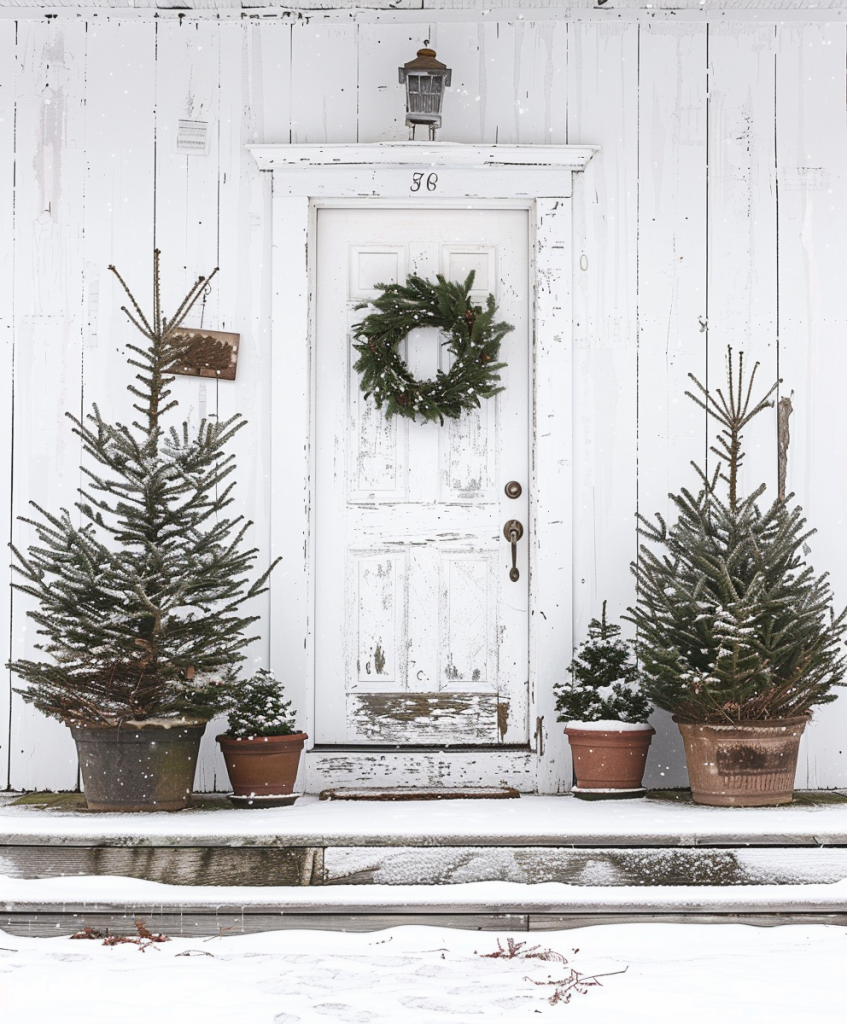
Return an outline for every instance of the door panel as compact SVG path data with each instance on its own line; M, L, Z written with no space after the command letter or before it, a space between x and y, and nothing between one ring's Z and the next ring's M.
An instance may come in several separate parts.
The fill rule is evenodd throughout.
M528 525L529 442L528 227L525 211L321 209L317 230L315 636L316 742L327 744L519 744L527 742L528 664L528 533L518 545L519 581L510 582L511 554L502 526L513 517ZM407 273L461 280L475 270L474 296L481 302L493 291L501 318L515 325L502 346L504 392L458 420L442 424L389 420L360 392L351 329L367 312L354 306L378 295L375 284L404 281ZM416 377L431 377L450 357L435 329L414 330L403 344L403 354ZM503 488L508 480L519 480L524 490L518 501L506 498Z

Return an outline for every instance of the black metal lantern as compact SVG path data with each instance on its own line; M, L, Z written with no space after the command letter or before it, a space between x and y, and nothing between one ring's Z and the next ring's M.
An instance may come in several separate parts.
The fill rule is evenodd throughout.
M444 91L451 83L451 69L437 60L435 51L428 48L418 50L416 58L399 68L399 81L406 84L406 124L410 129L410 139L414 139L416 125L427 125L429 129L429 139L434 141L436 131L441 125L441 113Z

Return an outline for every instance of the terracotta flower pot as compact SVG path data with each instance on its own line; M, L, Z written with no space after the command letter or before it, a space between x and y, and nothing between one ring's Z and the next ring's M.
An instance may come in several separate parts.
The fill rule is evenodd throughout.
M643 796L642 780L649 747L655 731L649 724L637 729L630 728L618 730L611 728L601 730L585 728L573 723L565 728L571 748L577 784L572 791L576 796L591 799L634 797Z
M126 726L72 726L71 730L77 748L86 801L89 809L99 811L175 811L186 807L191 796L200 743L206 724L175 724L167 726L158 723L150 725Z
M304 732L288 735L244 739L221 735L216 738L221 747L233 789L233 802L239 805L252 806L275 806L293 803L293 791L303 747L308 736Z
M696 803L719 806L760 806L789 803L792 799L800 739L810 715L795 718L728 724L685 723L675 718L683 738L693 799Z

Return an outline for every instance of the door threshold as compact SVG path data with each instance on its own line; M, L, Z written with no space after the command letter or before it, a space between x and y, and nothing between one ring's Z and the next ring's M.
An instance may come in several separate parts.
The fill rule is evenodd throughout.
M467 799L516 799L520 797L519 791L511 787L474 787L461 789L432 787L428 788L397 787L391 788L367 788L341 787L323 790L319 795L320 800L365 801L417 801Z
M415 745L409 744L324 744L316 743L309 749L316 753L328 754L335 753L356 753L360 754L383 753L452 753L509 752L529 753L534 749L528 744L419 744Z
M385 744L381 745L321 745L306 752L304 758L305 788L310 794L340 787L379 789L395 789L399 787L453 789L510 786L522 792L533 792L537 787L537 754L527 746L418 745L408 746Z

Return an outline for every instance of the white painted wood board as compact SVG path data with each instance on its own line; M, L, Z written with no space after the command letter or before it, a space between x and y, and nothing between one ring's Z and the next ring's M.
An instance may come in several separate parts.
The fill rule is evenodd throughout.
M218 298L216 326L240 334L239 363L236 381L211 381L209 391L215 395L215 411L223 420L240 413L246 421L231 443L237 467L234 511L253 522L244 542L258 550L253 576L263 573L270 563L270 433L266 427L270 417L271 315L270 261L265 258L270 237L270 181L259 171L246 146L263 135L266 107L274 112L277 89L283 89L281 107L289 84L280 79L283 61L277 53L280 46L288 43L288 34L271 25L270 41L257 32L245 33L236 25L228 24L220 31L219 144L217 187L220 272L213 283ZM240 671L245 676L268 664L270 654L269 617L270 597L268 592L252 600L244 611L260 618L247 632L256 638L244 651L246 659ZM210 726L202 742L197 783L202 790L229 789L229 781L215 737L227 727L224 719Z
M120 308L128 300L108 266L113 263L147 309L152 271L154 172L154 77L149 73L155 53L155 26L146 24L141 31L120 22L105 21L90 26L87 36L85 131L84 228L80 287L83 371L81 401L83 416L89 415L95 402L104 418L109 422L126 421L127 387L138 372L126 364L126 343L138 344L140 337ZM102 467L85 460L93 471L102 473Z
M155 123L154 244L161 252L162 305L165 316L172 314L199 275L209 276L219 261L218 172L219 122L219 57L220 33L208 24L171 22L156 25L155 96ZM217 415L217 382L179 375L170 388L180 407L169 416L172 422L187 420L194 430L202 417ZM210 326L218 321L219 295L215 279L205 305L199 301L185 321L186 326ZM184 119L206 125L206 151L187 152L178 147L179 125ZM152 290L146 281L138 297L143 309L152 308Z
M828 570L839 608L847 602L847 551L844 544L845 506L847 483L843 469L847 450L843 380L844 345L847 328L843 295L844 246L847 235L847 178L844 173L847 133L844 111L845 64L847 44L843 25L780 25L777 34L776 124L778 185L779 269L779 374L782 379L781 394L791 399L795 411L791 417L787 489L804 509L810 526L818 531L809 541L809 561L818 573ZM847 781L844 738L847 727L847 700L842 693L836 704L817 709L801 745L797 784L839 786Z
M200 273L208 275L217 264L219 253L217 188L218 184L220 31L217 27L204 23L167 22L156 26L156 122L155 243L162 253L163 291L162 302L166 313L173 311ZM187 152L179 148L178 134L180 120L199 122L207 126L207 151ZM190 377L175 381L175 394L180 402L196 404L197 381ZM217 316L218 292L214 287L206 307L206 318ZM186 326L199 326L200 304L186 321Z
M300 714L299 725L311 736L314 719L313 696L305 686L311 667L310 635L313 629L313 596L308 569L311 552L312 523L304 514L310 509L312 492L311 455L308 444L312 410L312 381L309 343L309 306L310 284L307 251L310 223L309 201L306 197L274 199L272 211L272 233L279 250L273 264L271 356L271 395L284 396L284 400L271 401L270 498L278 528L271 531L271 557L283 559L272 575L270 589L270 668L283 683Z
M6 666L10 656L9 644L12 627L11 571L7 545L12 532L11 507L14 434L13 430L14 364L14 230L15 122L16 30L13 22L0 22L0 488L8 497L0 507L0 535L6 556L0 565L0 686L0 788L7 787L10 764L10 729L12 677Z
M570 172L562 169L533 168L526 182L516 188L512 171L495 168L446 168L433 172L428 164L403 168L381 167L331 168L326 178L310 191L316 197L361 199L393 196L404 199L417 198L417 194L428 179L438 197L465 199L488 198L529 198L535 195L566 196L571 191ZM310 171L291 170L274 188L277 194L299 195L310 185Z
M16 110L16 156L15 221L15 436L24 443L14 464L13 515L29 514L32 500L54 513L63 506L72 511L79 479L79 444L64 413L80 409L82 358L81 302L84 168L86 32L84 23L28 23L18 26ZM21 789L76 788L76 750L67 727L42 715L16 695L12 700L10 785ZM36 625L25 615L30 599L16 592L13 597L12 657L36 657ZM11 535L21 549L36 539L32 528L16 520Z
M248 71L250 86L250 135L253 142L279 143L291 141L291 25L284 21L263 21L250 25L248 49ZM222 65L222 73L226 73L228 69Z
M325 789L346 786L387 788L392 787L457 788L486 786L492 778L507 779L510 786L522 792L534 792L537 784L536 759L531 751L522 751L482 749L468 752L431 751L338 751L311 750L305 757L305 790L314 794Z
M369 166L399 167L417 169L428 166L437 170L446 168L475 169L523 166L529 170L559 169L580 170L587 164L598 147L594 145L574 145L566 148L561 145L523 145L469 144L441 141L425 142L405 140L372 144L345 144L331 143L255 146L250 148L262 170L311 170L317 168Z
M699 321L707 316L706 299L706 30L703 26L654 24L639 27L639 105L638 404L638 511L650 519L657 511L671 521L675 518L667 494L698 484L689 461L705 461L705 418L684 393L690 384L687 374L693 372L706 384L706 334ZM666 712L655 712L651 719L657 728L646 773L647 785L684 786L687 779L680 737Z
M574 428L574 644L584 640L589 620L601 616L603 600L608 602L608 615L614 621L632 601L631 561L636 557L635 513L638 501L638 340L637 333L638 207L632 200L638 193L638 26L631 24L600 25L580 23L569 26L568 73L568 128L570 142L604 138L603 148L574 182L574 240L573 244L574 334L573 408Z
M567 134L567 24L518 18L506 23L482 20L445 26L438 41L437 24L433 26L433 44L442 60L453 69L452 87L444 93L444 125L439 137L446 141L536 144L565 143Z
M291 93L291 142L357 142L358 28L355 24L329 24L304 20L292 24Z
M755 394L761 397L778 378L775 112L775 29L773 25L735 25L708 26L709 81L708 114L709 179L708 278L708 385L727 392L725 365L727 346L744 353L747 375L759 361ZM747 494L764 482L768 488L760 500L764 508L777 497L777 420L776 407L762 414L744 431L745 456L739 482L742 494ZM710 445L715 442L717 423L709 422ZM710 465L715 466L718 457L710 452Z
M178 21L159 24L156 29L155 180L155 246L161 250L162 300L165 313L171 315L199 275L208 277L221 262L220 168L222 135L228 136L229 109L224 117L221 110L221 51L225 35L223 26ZM224 417L229 413L220 407L220 393L233 383L178 375L170 388L180 406L169 416L173 422L189 421L191 429L197 429L203 418ZM203 300L197 303L184 322L187 326L237 330L226 321L220 300L222 273L214 278ZM216 777L221 776L223 789L227 784L226 771L213 737L220 731L213 726L205 732L195 781L200 790L214 789ZM206 149L187 153L180 145L180 121L190 121L206 127ZM240 93L241 77L241 46L228 63L233 64ZM230 263L223 270L231 275L236 261L234 248L229 248ZM243 119L239 116L234 129L240 137Z
M539 792L564 792L571 786L570 752L561 726L556 723L553 684L559 681L572 653L573 492L572 411L562 397L572 394L573 351L572 324L572 227L571 204L567 199L541 199L536 203L535 354L534 447L532 529L535 559L531 583L530 676L534 689L535 723L529 722L538 761L537 784Z

